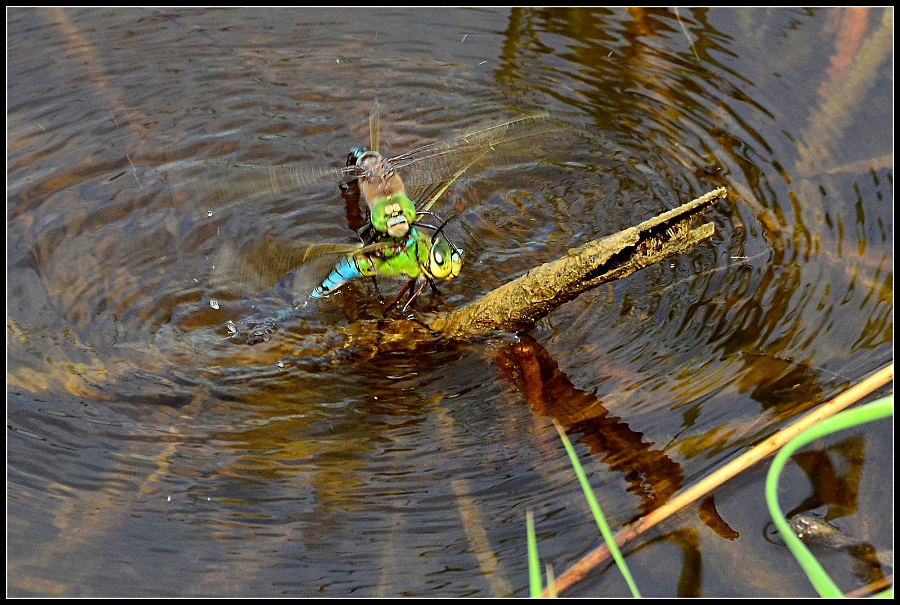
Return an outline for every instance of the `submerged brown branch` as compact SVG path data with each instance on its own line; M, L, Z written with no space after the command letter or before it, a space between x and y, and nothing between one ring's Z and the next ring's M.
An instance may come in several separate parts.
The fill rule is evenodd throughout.
M428 325L432 330L447 338L463 340L485 336L495 331L517 332L529 329L534 323L562 304L601 284L624 277L666 258L689 250L714 235L714 227L710 222L692 229L693 222L709 206L726 195L726 188L719 188L679 207L650 219L636 226L588 243L571 251L565 256L532 269L526 274L488 293L481 298L465 306L434 318Z

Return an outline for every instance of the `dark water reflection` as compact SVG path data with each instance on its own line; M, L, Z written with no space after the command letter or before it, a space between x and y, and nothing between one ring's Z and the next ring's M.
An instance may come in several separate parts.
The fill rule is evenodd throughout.
M634 520L821 401L893 360L892 10L877 9L597 9L335 10L11 10L8 15L8 579L10 596L477 596L526 594L525 510L535 511L541 556L561 572L599 541L550 419L572 434L612 527ZM373 96L382 104L382 148L391 155L507 115L548 108L579 129L566 146L538 145L533 163L482 170L451 187L440 210L461 213L451 235L468 253L463 274L416 308L419 316L466 302L580 243L614 232L722 185L731 195L707 214L717 229L712 242L567 303L528 334L448 346L412 323L407 337L391 343L375 292L366 284L349 286L333 299L285 314L293 299L290 284L247 300L212 283L223 249L271 236L302 241L350 241L360 218L349 193L334 186L275 198L249 186L228 164L341 166L350 147L367 140L366 116ZM814 593L787 552L763 538L768 521L757 476L716 495L715 506L727 529L685 518L636 549L629 561L645 595L808 596ZM847 450L823 447L800 459L781 501L787 511L827 507L879 551L892 533L890 428L847 436L854 455L825 473L811 472ZM270 339L250 347L228 338L227 320L260 321L282 315ZM626 594L617 573L598 570L582 596ZM872 576L851 566L834 571L846 591Z

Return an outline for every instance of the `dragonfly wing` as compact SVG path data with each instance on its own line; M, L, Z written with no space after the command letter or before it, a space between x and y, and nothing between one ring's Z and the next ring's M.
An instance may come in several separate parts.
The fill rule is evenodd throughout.
M254 195L261 191L270 196L282 196L299 193L318 191L330 185L353 181L361 175L361 171L354 166L340 168L334 167L312 167L295 164L284 164L271 166L233 165L234 182L228 186L240 194Z
M487 152L483 152L485 153L473 155L471 161L461 166L457 171L441 182L436 183L421 194L421 198L416 204L418 212L428 212L448 188L466 171L473 165L480 161Z
M304 243L268 237L247 244L240 249L224 246L217 255L212 281L214 287L224 287L242 297L257 295L271 288L290 273L296 273L292 285L297 294L306 296L322 283L344 255L358 256L394 254L397 243L392 241L378 242L365 247L355 244L333 243Z
M398 170L408 190L414 191L437 183L451 182L473 167L488 164L497 166L527 160L534 157L538 148L548 146L553 139L562 136L568 131L568 127L548 114L542 113L503 122L473 131L453 140L425 145L405 154L394 157L389 160Z
M267 237L239 248L224 245L217 257L212 280L214 287L224 287L241 296L256 295L272 287L287 275L301 269L303 270L303 283L310 282L309 291L316 287L328 274L342 256L360 251L359 245L336 243L303 243Z
M343 167L312 167L296 164L287 164L271 166L261 166L211 161L202 161L188 165L174 166L167 170L174 202L210 209L222 208L234 204L257 204L265 200L318 192L341 183L353 181L360 176L360 172L355 166Z

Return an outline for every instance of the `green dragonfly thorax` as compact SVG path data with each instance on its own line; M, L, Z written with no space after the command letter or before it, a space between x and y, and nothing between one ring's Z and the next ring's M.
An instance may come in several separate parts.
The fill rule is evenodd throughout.
M461 271L463 253L453 247L442 237L436 237L433 242L426 234L411 228L407 237L396 240L400 247L385 247L377 253L358 253L353 257L361 274L366 276L379 275L387 277L400 277L404 276L414 279L423 275L432 278L449 280L458 276Z

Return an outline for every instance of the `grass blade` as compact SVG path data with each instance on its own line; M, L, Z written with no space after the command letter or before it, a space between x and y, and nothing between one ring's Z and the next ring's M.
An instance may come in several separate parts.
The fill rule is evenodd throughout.
M532 598L540 598L542 595L542 585L540 564L537 549L533 515L529 509L526 514L527 541L528 553L529 578L530 594Z
M561 426L554 420L555 426L560 435L573 467L581 485L597 524L615 561L627 583L634 597L640 598L640 594L621 553L609 528L604 516L589 484L572 445Z

